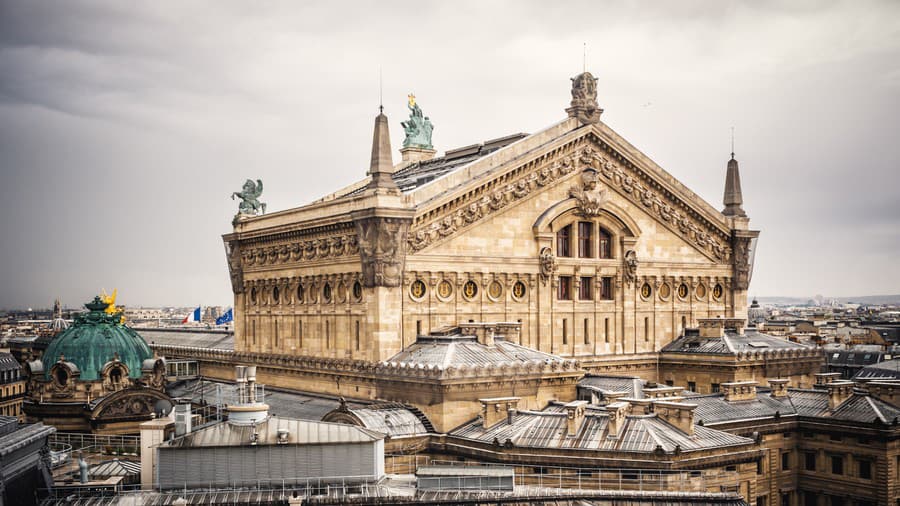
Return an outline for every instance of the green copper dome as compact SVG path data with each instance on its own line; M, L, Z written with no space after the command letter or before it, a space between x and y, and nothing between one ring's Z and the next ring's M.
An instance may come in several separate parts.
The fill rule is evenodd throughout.
M102 368L108 362L116 357L127 366L131 378L140 378L142 373L141 369L143 361L153 357L153 353L145 341L135 331L121 323L121 315L105 313L108 304L96 297L93 301L85 305L89 312L76 317L73 325L60 334L50 342L43 356L45 378L50 379L50 367L63 356L65 361L74 363L80 371L80 380L90 381L99 379Z

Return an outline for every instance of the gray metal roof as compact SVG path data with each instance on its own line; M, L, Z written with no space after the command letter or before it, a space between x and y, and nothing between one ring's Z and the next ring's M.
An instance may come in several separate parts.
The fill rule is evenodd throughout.
M409 366L431 366L442 370L451 367L472 367L499 366L515 364L566 362L566 359L519 345L497 337L493 346L486 346L477 342L474 336L456 335L448 336L419 336L418 341L384 362L391 364L405 364Z
M697 335L688 335L678 338L662 348L662 352L694 353L705 354L733 354L744 352L799 349L804 350L810 349L810 347L775 336L764 334L752 329L747 329L743 335L738 334L734 331L728 330L723 338L713 337L701 337Z
M892 423L894 418L900 418L900 409L879 399L857 391L833 410L829 408L829 393L823 389L808 390L800 389L789 389L789 396L782 398L772 398L767 389L758 389L757 398L752 400L727 402L722 394L711 394L691 397L690 402L698 405L695 411L695 420L702 420L706 424L713 424L772 417L777 413L781 416L799 416L809 418L823 418L867 423L871 423L876 419L885 424Z
M217 349L234 350L234 333L230 331L206 330L180 329L152 329L136 328L136 330L146 342L152 345L181 346L209 349Z
M140 474L141 467L140 462L136 462L125 460L113 459L115 460L107 461L90 468L90 476L103 479L114 476L127 476Z
M644 382L641 378L631 377L603 376L591 375L587 375L578 382L578 387L585 387L595 389L605 393L622 393L631 398L643 398L643 388Z
M419 435L431 432L420 417L421 413L414 413L410 408L398 403L385 403L356 408L348 408L347 410L358 418L364 427L394 437L398 436Z
M273 390L267 387L265 401L269 406L269 412L275 415L306 420L320 421L324 415L336 409L341 405L339 400L305 393L280 390ZM233 386L233 383L209 381L209 380L192 379L167 384L167 392L171 397L189 399L194 403L206 402L213 405L216 401L217 385ZM366 403L348 401L348 406L359 407L365 406Z
M875 378L892 379L900 379L900 359L895 359L891 360L888 360L864 367L854 375L854 379L871 379Z
M541 412L521 411L515 414L512 425L505 419L487 429L483 428L481 420L477 419L450 432L452 436L486 442L498 441L504 443L510 439L515 446L550 448L568 448L592 450L649 453L658 452L658 447L667 452L675 452L677 447L682 451L695 451L719 447L753 443L750 439L709 428L697 426L693 435L686 434L653 414L645 415L628 415L618 438L607 438L609 417L606 411L589 407L575 437L567 437L567 420L564 407L554 403Z
M14 358L12 354L7 352L0 352L0 371L21 371L21 366L18 361Z
M190 433L161 444L161 448L248 446L251 442L251 437L254 433L258 434L257 445L277 445L278 430L287 430L289 435L288 445L311 444L359 443L373 442L384 438L382 434L354 425L330 423L271 416L256 425L237 425L225 422L198 429Z

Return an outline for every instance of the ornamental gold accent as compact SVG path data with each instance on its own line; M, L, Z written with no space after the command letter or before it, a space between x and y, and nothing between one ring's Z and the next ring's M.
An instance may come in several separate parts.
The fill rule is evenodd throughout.
M471 280L467 280L463 287L463 295L468 299L472 299L477 295L478 289L477 284Z
M515 298L520 299L524 298L526 292L526 288L525 284L521 281L517 281L513 286L512 293Z
M439 296L444 299L448 298L452 295L453 289L452 284L447 280L442 280L437 287L437 292Z
M422 280L418 279L411 284L410 289L410 295L415 299L420 299L425 296L426 290L426 285Z

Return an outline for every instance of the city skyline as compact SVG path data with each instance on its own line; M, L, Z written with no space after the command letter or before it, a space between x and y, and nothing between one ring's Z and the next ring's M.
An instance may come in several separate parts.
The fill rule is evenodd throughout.
M393 146L400 147L407 93L413 92L435 126L435 147L439 152L517 132L535 132L564 117L570 79L585 67L596 75L604 122L719 210L734 126L746 208L753 228L761 230L751 295L810 297L900 293L900 273L891 262L900 240L900 210L895 191L900 152L889 136L896 130L900 76L900 7L889 3L806 3L784 7L702 2L645 9L588 3L550 10L537 4L488 4L477 19L444 4L406 9L400 4L352 9L284 5L250 10L237 4L195 3L175 9L146 4L121 8L115 4L77 3L50 7L44 4L9 2L0 7L0 149L3 153L3 233L0 307L48 307L56 296L74 308L104 287L118 288L128 306L230 305L231 293L221 234L228 232L237 204L227 197L248 178L264 180L269 212L298 207L364 177L369 158L372 118L378 111L380 73Z

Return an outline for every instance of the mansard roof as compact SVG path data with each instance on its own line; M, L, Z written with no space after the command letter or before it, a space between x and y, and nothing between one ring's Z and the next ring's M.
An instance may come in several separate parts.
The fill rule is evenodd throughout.
M663 352L727 355L731 354L791 350L814 350L814 348L782 338L762 333L752 329L747 329L743 334L727 329L723 337L704 337L691 333L689 328L688 334L673 341L662 348Z
M789 389L789 396L777 398L770 395L768 389L758 388L756 398L749 400L726 402L723 394L713 394L690 396L689 401L697 405L695 412L695 419L707 425L767 418L793 416L808 418L821 418L871 424L876 419L885 424L891 424L895 418L900 419L900 408L858 390L834 409L829 408L829 392L824 389Z
M419 336L416 342L386 361L386 363L399 366L404 364L408 367L427 367L443 370L451 368L483 368L533 364L566 363L573 361L507 341L500 337L495 338L494 345L490 346L479 343L475 336L453 334L440 336Z
M546 448L569 448L591 450L645 453L657 453L660 448L667 453L696 451L753 443L750 439L702 426L695 426L693 435L687 434L653 414L639 415L627 415L622 429L616 438L608 438L609 414L604 409L588 406L583 421L574 437L567 437L567 418L565 406L555 403L540 411L519 411L514 414L512 423L505 419L488 428L484 428L481 419L474 420L452 431L451 436L487 442L498 441L502 444L509 440L516 446Z

